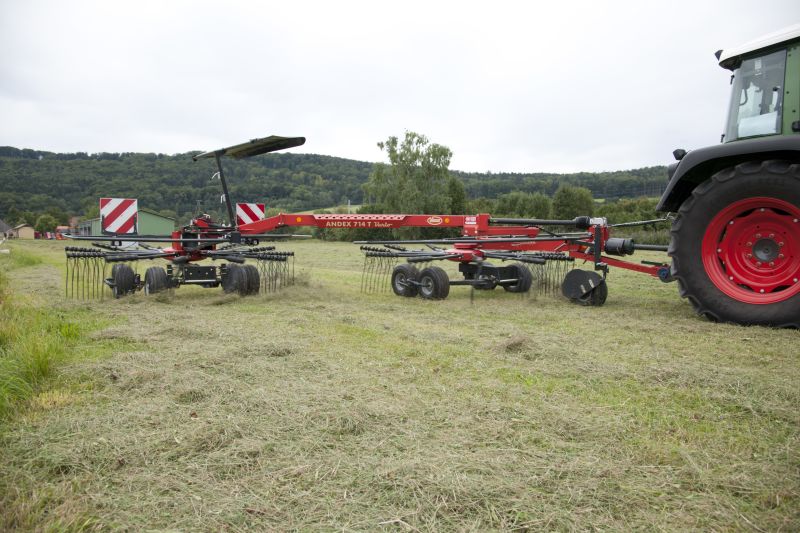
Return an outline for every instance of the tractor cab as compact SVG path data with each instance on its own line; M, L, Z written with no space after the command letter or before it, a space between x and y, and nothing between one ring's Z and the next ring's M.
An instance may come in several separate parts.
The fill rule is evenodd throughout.
M741 139L795 133L800 132L800 74L800 25L795 25L733 49L716 52L721 67L732 70L732 92L725 129L722 139L726 143Z

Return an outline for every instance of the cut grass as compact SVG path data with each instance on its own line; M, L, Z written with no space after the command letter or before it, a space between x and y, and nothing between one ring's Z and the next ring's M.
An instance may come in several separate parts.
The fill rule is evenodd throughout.
M341 243L298 242L279 246L296 250L306 283L272 295L249 298L228 297L200 288L181 288L171 296L61 305L107 321L91 338L106 343L106 358L74 357L62 368L72 383L90 383L76 403L59 387L37 395L38 415L20 417L0 435L0 529L386 530L796 530L800 527L799 332L713 324L696 317L674 287L635 273L612 271L608 303L602 308L583 308L543 296L524 298L499 291L477 291L471 306L468 289L454 287L448 300L436 302L360 293L361 258L354 246ZM27 295L47 281L59 250L36 244L30 251L44 258L39 265L10 272L17 291ZM139 341L133 350L112 343Z
M109 343L91 346L86 333L103 326L93 313L84 310L54 306L46 306L25 294L17 294L11 290L8 279L15 269L24 269L44 264L41 256L16 246L11 254L0 256L0 424L9 417L36 405L47 405L64 402L61 390L61 400L55 400L52 391L45 390L48 385L55 385L51 382L56 367L73 357L84 358L91 352L104 352Z

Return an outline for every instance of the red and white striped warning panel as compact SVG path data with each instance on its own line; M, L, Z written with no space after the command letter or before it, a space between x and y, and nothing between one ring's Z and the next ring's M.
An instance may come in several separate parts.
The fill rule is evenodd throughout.
M265 204L261 203L236 203L237 221L237 225L242 225L261 220L265 218Z
M135 234L137 231L138 203L138 199L108 198L100 198L100 205L101 226L103 233L122 234Z

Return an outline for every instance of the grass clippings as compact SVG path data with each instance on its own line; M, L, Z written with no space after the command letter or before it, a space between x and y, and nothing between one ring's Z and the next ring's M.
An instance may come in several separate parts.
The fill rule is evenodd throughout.
M59 386L38 393L33 415L19 415L0 430L0 529L45 530L165 529L176 530L358 530L447 531L608 529L613 530L800 530L799 332L714 324L696 317L674 287L638 274L614 270L609 279L610 295L604 308L577 307L557 298L522 298L499 291L476 291L472 306L468 289L454 287L447 301L433 302L360 292L361 259L354 245L301 241L280 247L297 250L298 264L314 273L306 284L265 296L227 299L215 291L189 287L178 289L168 304L142 296L71 306L108 321L94 341L106 343L104 357L72 357L58 364L58 374L88 386L71 391ZM36 243L28 252L44 257L41 264L12 271L16 293L26 294L46 278L58 250Z

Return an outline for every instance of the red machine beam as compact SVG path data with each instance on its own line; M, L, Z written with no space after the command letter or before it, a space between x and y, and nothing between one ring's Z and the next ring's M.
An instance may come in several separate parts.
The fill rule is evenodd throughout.
M364 229L392 229L404 227L427 227L460 228L464 236L514 235L519 236L534 237L539 234L539 228L520 226L489 226L490 214L468 215L419 215L397 214L280 214L261 220L239 226L239 230L243 235L266 233L279 228L299 226L325 228Z
M503 236L536 237L540 234L540 228L527 226L507 226L499 225L489 226L490 214L466 215L425 215L389 214L280 214L265 219L242 225L238 228L242 235L267 233L283 227L312 227L336 229L392 229L404 227L427 227L460 228L464 237L488 237L487 242L474 242L455 245L453 252L462 254L464 258L455 261L465 260L471 254L480 250L557 251L568 253L574 258L594 262L594 254L586 253L586 245L565 240L546 240L531 242L508 243L492 242L491 237ZM660 267L633 263L603 255L602 260L609 265L659 277L658 272ZM604 243L609 237L608 227L602 227L602 239ZM594 230L593 226L586 234L584 241L591 241Z
M609 265L651 275L654 277L660 277L658 272L663 266L649 265L644 265L621 260L603 255L601 257L604 262ZM577 259L581 259L592 262L594 261L594 255L585 253L578 251L571 251L570 255Z

